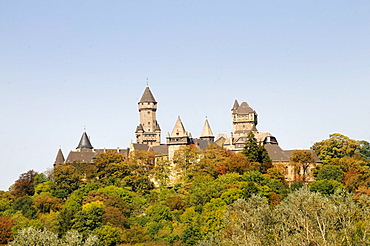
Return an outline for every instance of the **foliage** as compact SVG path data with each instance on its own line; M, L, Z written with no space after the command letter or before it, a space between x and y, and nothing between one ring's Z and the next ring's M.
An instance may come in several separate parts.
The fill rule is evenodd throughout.
M55 192L57 197L62 198L67 198L71 193L79 188L82 184L82 178L79 174L78 176L78 172L77 168L71 165L62 165L55 167L52 174L52 178L55 184L55 188L56 190Z
M34 229L33 227L28 227L30 228L23 229L19 232L13 241L8 244L11 246L58 246L62 245L63 246L96 246L100 245L97 237L92 235L88 236L86 240L83 240L82 236L76 231L71 231L67 233L64 239L59 239L57 234L55 234L49 231L45 230Z
M12 236L12 228L15 224L15 221L9 216L0 216L0 244L6 244L13 239Z
M100 201L96 201L94 202L88 203L82 206L82 208L76 215L74 221L73 219L73 224L72 228L80 232L84 235L90 234L92 231L101 226L102 226L102 218L104 210L103 209L104 204Z
M308 172L309 167L314 164L316 163L315 157L314 156L311 151L307 150L294 150L290 157L290 161L293 165L295 167L295 171L296 175L297 176L301 174L302 176L302 181L306 182L306 176Z
M15 197L32 196L34 193L34 179L35 177L38 173L33 170L29 170L29 171L20 175L18 181L17 179L11 188L11 195L13 195Z
M341 158L346 156L351 157L359 154L361 149L361 143L348 137L338 133L333 134L329 135L329 139L323 140L319 142L314 143L314 145L310 148L315 151L320 160L325 164L329 163L333 158Z
M243 154L247 157L250 162L255 162L263 164L263 163L267 163L271 162L271 158L269 156L267 151L262 143L258 143L257 139L255 137L253 132L252 131L248 134L247 138L243 152Z
M98 155L96 165L77 162L60 165L47 175L34 173L22 174L8 192L0 192L0 238L4 244L14 238L10 245L51 245L55 242L60 245L196 245L364 245L370 245L370 178L369 143L365 141L352 141L336 135L336 140L331 143L333 155L315 169L315 176L308 175L315 163L312 151L295 151L291 156L291 161L301 173L294 183L287 184L285 177L287 165L255 162L255 156L232 152L212 145L203 151L194 145L181 147L175 154L173 164L159 156L154 164L154 153L146 151L134 151L127 158L113 150ZM249 150L257 155L262 145L249 134ZM359 146L354 152L340 152ZM304 175L311 178L305 180ZM356 143L351 145L345 142Z
M322 194L327 195L334 194L335 191L339 189L343 189L344 188L342 184L337 181L333 180L322 179L324 180L315 181L312 183L311 183L309 187L311 191L318 192L319 192Z
M324 179L331 180L335 180L339 182L343 182L342 181L344 174L340 167L333 165L325 165L318 171L317 178L318 180L322 180Z

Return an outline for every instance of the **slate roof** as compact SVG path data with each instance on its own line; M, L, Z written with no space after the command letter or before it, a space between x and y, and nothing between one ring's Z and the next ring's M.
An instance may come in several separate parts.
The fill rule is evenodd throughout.
M154 130L154 131L158 130L162 130L161 129L157 121L156 122L156 126Z
M127 149L93 149L95 150L75 151L70 151L70 152L65 163L81 162L88 163L93 163L95 158L100 154L109 151L114 151L123 154L124 156L128 156L129 150Z
M164 144L163 144L156 146L152 146L150 147L150 151L155 151L153 152L158 153L164 155L168 155L168 146Z
M55 165L59 165L64 164L65 159L61 149L59 149L54 163L54 167Z
M239 104L236 98L233 105L233 106L231 110L234 112L232 113L237 112L235 111L239 108Z
M140 131L144 131L143 126L142 128L142 124L139 124L136 129L135 133L138 133Z
M201 137L212 137L214 136L208 121L208 119L206 119L202 132Z
M213 141L210 141L205 139L197 138L193 140L195 141L194 142L198 148L203 150L207 148L210 144L211 145L217 144Z
M92 151L70 151L70 152L67 158L66 163L72 163L76 161L77 162L89 163L93 163L94 157L96 157L97 153Z
M143 150L147 151L149 150L149 146L146 144L144 144L132 143L132 150Z
M175 124L175 125L171 134L171 137L181 137L188 136L188 134L185 130L184 126L180 118L179 116Z
M92 146L90 141L85 131L82 135L81 139L77 147L77 149L93 149L93 146Z
M241 104L236 111L239 114L243 114L256 113L246 102L242 102Z
M140 103L148 102L152 102L156 103L156 101L149 87L147 86L145 89L143 94L140 100Z
M289 162L289 160L290 154L287 154L286 151L282 150L280 146L276 144L265 144L264 146L273 162Z

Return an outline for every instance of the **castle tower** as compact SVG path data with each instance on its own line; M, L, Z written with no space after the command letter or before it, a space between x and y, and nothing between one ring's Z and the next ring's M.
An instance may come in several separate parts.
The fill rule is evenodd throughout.
M194 143L191 134L186 131L180 117L178 117L178 118L173 129L172 133L167 136L166 140L168 148L168 154L169 160L173 160L174 152L184 145L189 145Z
M140 123L137 127L136 132L135 130L136 136L136 142L139 144L147 144L150 146L155 146L160 145L160 140L161 130L159 125L157 122L156 118L157 104L151 91L148 86L147 86L138 104L138 106L140 117Z
M65 160L64 156L62 152L61 148L59 148L54 164L54 166L60 165L64 164Z
M200 139L210 141L210 142L214 142L215 137L214 136L208 121L208 119L206 119L202 132L201 137L200 135Z
M251 131L257 132L257 130L256 126L258 122L257 121L257 115L256 111L251 108L246 102L243 102L239 105L238 101L236 99L233 106L232 110L233 136L235 137L248 134Z
M82 135L79 143L76 149L76 150L81 152L82 151L92 151L93 149L93 147L88 136L87 135L86 131L84 131Z

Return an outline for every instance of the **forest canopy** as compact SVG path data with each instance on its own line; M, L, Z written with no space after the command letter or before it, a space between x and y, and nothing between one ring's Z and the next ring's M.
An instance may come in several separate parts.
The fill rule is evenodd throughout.
M8 191L0 191L0 244L19 245L36 245L40 242L46 242L50 245L366 245L370 244L370 144L364 140L358 141L340 134L331 134L329 138L313 144L311 148L322 161L313 171L305 167L316 161L311 150L293 152L289 163L311 172L315 181L301 178L288 183L284 166L272 163L263 144L259 143L250 134L243 152L235 153L213 145L203 150L190 145L180 148L175 154L173 162L163 159L156 159L153 152L135 151L127 157L114 151L108 151L99 155L93 164L76 162L60 165L49 171L42 173L31 170L20 175Z

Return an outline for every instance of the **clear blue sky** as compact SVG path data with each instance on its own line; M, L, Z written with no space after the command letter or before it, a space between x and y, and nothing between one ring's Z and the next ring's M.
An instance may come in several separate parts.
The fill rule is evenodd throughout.
M234 99L248 102L259 114L258 130L273 133L283 149L296 149L309 148L313 143L326 138L332 133L339 132L352 138L370 140L370 96L370 1L122 1L1 1L0 2L0 149L0 189L5 190L23 173L31 169L41 172L51 168L60 144L65 155L77 145L85 126L95 148L126 148L135 137L134 132L139 121L137 105L149 77L149 85L158 103L158 120L162 130L162 143L180 115L187 130L198 138L207 115L214 134L231 132L231 109Z

